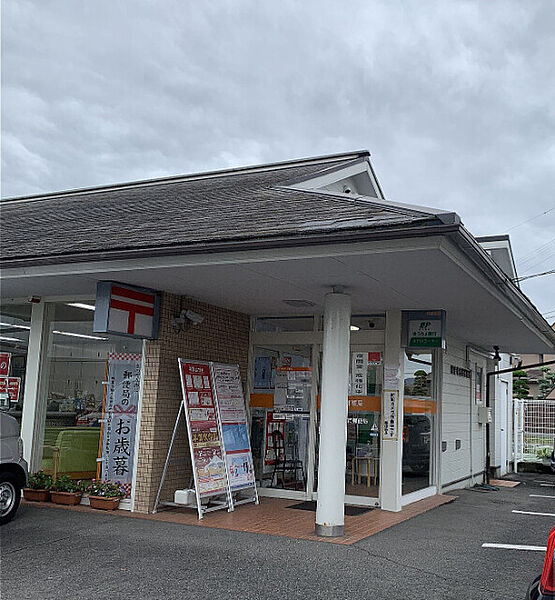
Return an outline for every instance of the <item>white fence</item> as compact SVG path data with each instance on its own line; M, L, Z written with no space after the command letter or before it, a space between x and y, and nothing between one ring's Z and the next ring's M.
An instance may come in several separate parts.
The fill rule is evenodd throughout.
M553 449L555 437L555 400L528 400L514 399L514 437L515 461L519 460L540 462L545 458L549 458Z

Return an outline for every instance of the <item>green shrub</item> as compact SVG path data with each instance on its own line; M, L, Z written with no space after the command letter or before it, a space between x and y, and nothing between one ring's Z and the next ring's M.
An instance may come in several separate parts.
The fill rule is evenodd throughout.
M553 450L553 448L551 447L546 446L538 449L536 455L538 459L550 458Z
M51 489L54 491L63 492L83 492L83 486L81 480L75 480L71 479L68 475L62 475L56 479L52 485Z
M45 489L50 490L53 484L53 480L51 476L44 473L44 471L40 470L29 476L28 481L28 487L31 489L41 490Z

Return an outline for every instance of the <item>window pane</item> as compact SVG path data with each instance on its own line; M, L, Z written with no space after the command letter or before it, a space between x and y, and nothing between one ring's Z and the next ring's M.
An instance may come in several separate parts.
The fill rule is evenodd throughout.
M0 353L2 357L3 367L1 367L0 382L0 407L16 418L20 423L22 414L26 367L31 314L31 304L25 305L2 305L0 312Z
M309 317L270 317L258 318L256 321L256 332L284 332L307 331L313 331L313 316Z
M310 346L283 346L254 347L254 389L250 399L252 419L251 441L257 479L262 487L289 489L303 491L306 486L306 474L308 455L308 437L310 413L312 366Z
M403 495L428 487L433 484L432 454L434 448L436 403L433 393L433 379L432 356L428 354L419 354L405 357L404 368L404 407L403 430L403 478L402 483Z
M96 477L103 406L108 352L142 353L142 340L93 332L94 311L60 303L55 305L54 318L50 324L48 349L45 363L46 375L42 393L46 395L47 408L44 429L44 442L42 468L47 472L58 475L66 475L76 479L88 479Z

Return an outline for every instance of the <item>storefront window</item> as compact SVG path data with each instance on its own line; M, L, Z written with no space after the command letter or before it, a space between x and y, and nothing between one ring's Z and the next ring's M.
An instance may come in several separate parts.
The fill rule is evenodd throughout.
M27 356L31 314L31 305L2 305L0 312L0 408L15 417L21 423Z
M433 363L431 354L420 354L405 357L404 370L404 408L403 431L403 468L402 489L404 495L428 487L433 484L433 457L435 429L436 403L433 392Z
M348 406L346 460L346 494L361 496L378 497L379 491L379 473L381 418L381 401L383 377L382 352L370 352L368 348L351 348L350 387Z
M261 487L285 489L304 491L306 487L306 479L308 460L308 434L309 430L312 370L311 351L310 346L272 346L272 347L254 347L254 384L250 399L252 422L251 441L257 481Z
M383 355L381 351L366 346L351 346L347 428L345 483L345 495L379 498L379 478L381 435L381 399L383 383ZM314 473L315 477L314 491L317 491L319 434L317 435L316 456ZM317 430L319 433L320 413L320 394L318 394Z
M312 331L314 319L310 316L304 317L294 317L262 317L256 319L256 332L293 332Z
M67 475L78 480L96 477L99 453L101 428L105 398L108 353L142 353L142 340L93 332L94 306L87 304L72 305L59 303L55 305L54 316L50 324L48 346L45 364L46 377L41 392L46 395L46 417L44 427L42 469L54 475Z

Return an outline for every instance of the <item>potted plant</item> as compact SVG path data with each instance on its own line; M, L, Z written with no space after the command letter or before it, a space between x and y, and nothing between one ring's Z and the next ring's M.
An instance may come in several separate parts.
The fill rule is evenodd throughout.
M118 508L121 498L125 497L126 493L120 482L113 482L93 479L91 483L86 489L89 495L90 507L103 510L114 510Z
M29 476L28 481L28 487L24 488L24 498L29 501L45 502L50 500L50 489L53 483L52 477L44 473L45 472L41 470Z
M53 503L67 505L76 505L80 503L83 491L83 487L81 481L72 480L68 475L62 475L55 480L51 488L51 499Z

